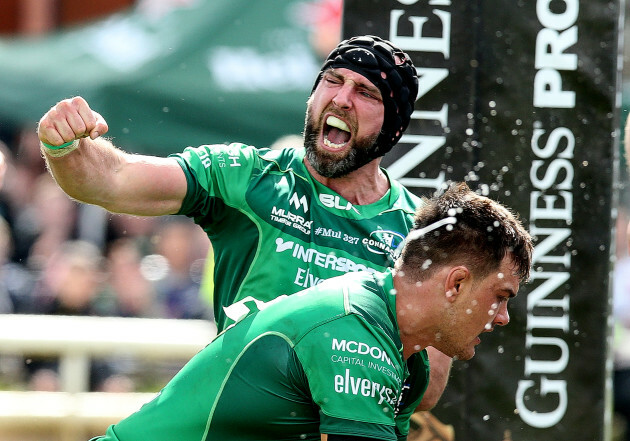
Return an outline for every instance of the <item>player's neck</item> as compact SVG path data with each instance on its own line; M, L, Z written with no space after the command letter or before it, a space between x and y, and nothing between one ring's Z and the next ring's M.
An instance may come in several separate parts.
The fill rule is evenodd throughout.
M400 260L393 272L393 282L396 295L396 314L399 333L403 347L403 355L406 360L414 353L420 351L434 343L438 331L436 319L443 313L439 308L440 302L432 302L440 288L440 278L431 278L420 283L415 281L412 276L406 275L404 270L399 267Z
M378 158L345 176L338 178L328 178L321 175L316 171L307 160L304 161L307 168L313 177L319 182L337 193L349 202L355 205L365 205L373 203L379 200L386 194L390 187L389 181L386 175L380 168L380 158Z

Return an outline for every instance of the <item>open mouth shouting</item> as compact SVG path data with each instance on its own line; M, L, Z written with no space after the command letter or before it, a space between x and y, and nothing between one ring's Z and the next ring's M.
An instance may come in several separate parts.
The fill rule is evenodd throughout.
M346 123L337 117L329 114L325 122L323 133L323 142L325 146L332 150L339 150L345 147L351 138L350 128Z

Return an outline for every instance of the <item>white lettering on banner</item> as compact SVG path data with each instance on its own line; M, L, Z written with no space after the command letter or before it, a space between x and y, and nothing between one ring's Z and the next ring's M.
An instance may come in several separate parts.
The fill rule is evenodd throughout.
M350 375L350 369L345 369L345 375L335 375L334 380L334 389L336 393L369 397L378 398L378 404L385 402L393 406L397 404L397 392L390 388L366 378L354 377Z
M532 261L539 270L532 272L530 281L532 286L537 286L527 296L527 320L526 351L524 371L526 379L520 380L516 398L516 403L520 418L532 427L547 428L557 424L566 413L568 404L566 379L549 380L546 375L561 374L567 366L570 353L567 342L558 336L533 336L534 331L556 333L562 336L569 332L570 297L566 294L560 296L559 292L570 277L571 255L569 251L553 255L554 250L571 240L571 225L573 218L573 185L574 169L569 159L573 159L575 140L571 131L564 127L554 129L547 137L546 145L540 144L547 132L539 127L534 127L531 144L532 150L538 159L533 160L530 172L530 179L534 189L530 196L530 234L537 239ZM540 392L540 398L555 399L556 407L551 411L533 410L536 400L526 400L525 394ZM540 360L533 357L536 346L553 346L560 350L560 357L556 360ZM564 268L560 271L543 271L547 266ZM539 389L532 387L538 377L541 384Z
M516 403L519 410L519 414L524 421L537 428L548 428L554 426L564 415L568 406L568 399L566 386L566 382L562 380L550 380L545 376L542 375L539 388L535 388L536 383L531 380L523 380L519 381L516 397ZM529 410L526 405L523 398L531 388L533 393L538 389L541 396L546 397L549 393L558 396L558 405L552 412L538 412Z
M568 365L571 353L566 337L570 330L570 295L564 292L569 279L572 262L570 251L557 252L572 242L574 167L573 163L576 138L568 127L544 128L541 122L535 122L532 130L531 149L536 159L532 160L529 177L532 185L530 196L529 231L536 240L532 261L534 269L529 284L534 287L527 297L527 321L525 341L524 377L519 380L515 398L518 415L529 426L537 428L549 428L559 423L566 414L569 405L566 379L549 377L563 375ZM575 25L579 11L579 0L562 0L563 7L551 8L552 0L536 0L537 17L544 28L537 35L535 53L535 66L533 106L543 108L571 109L575 107L576 92L564 89L560 71L573 71L577 69L578 59L576 54L567 53L568 49L578 42L578 29ZM549 352L560 355L543 358L535 355ZM542 347L552 347L553 351L537 351Z
M275 29L276 35L271 40L282 42L285 38L292 44L282 45L282 50L274 51L263 51L260 47L246 46L237 47L231 46L218 46L208 53L206 64L209 71L220 90L236 92L265 92L308 91L312 86L312 80L319 71L319 63L311 49L296 36L281 30ZM247 68L243 68L245 59Z
M578 64L578 58L576 54L566 53L569 48L578 42L578 28L574 25L577 20L579 11L579 0L563 0L564 6L558 9L564 12L554 12L551 8L552 0L537 0L536 5L536 11L539 20L544 27L538 34L536 41L535 66L537 70L534 80L534 92L533 103L535 107L548 108L575 108L575 91L563 90L563 80L559 71L576 71Z
M422 178L404 178L404 176L446 144L446 136L430 136L407 134L403 134L399 143L411 143L416 145L393 163L387 167L388 172L391 177L400 181L405 185L409 185L409 183L426 184L430 181ZM433 181L433 185L441 185L445 179L438 179ZM427 185L414 185L419 187L423 187ZM444 177L443 171L440 176Z
M398 34L399 25L405 12L404 10L395 9L390 12L390 31L389 40L403 50L408 51L438 52L443 54L446 59L450 58L451 15L451 13L434 8L433 12L440 22L442 26L442 34L438 37L428 37L423 35L423 26L430 19L426 17L413 16L407 18L412 25L413 29L413 36L402 36Z
M446 61L450 58L451 38L451 20L452 14L448 9L453 3L449 0L430 0L429 5L435 8L431 10L431 16L408 16L404 9L394 9L390 11L389 24L389 40L395 45L414 56L413 52L424 52L441 54ZM399 145L414 144L412 148L387 167L390 176L409 188L426 188L436 191L444 185L447 175L442 170L434 171L434 177L411 177L405 176L438 150L446 145L446 136L442 134L434 136L413 133L414 125L410 124L409 128L399 141ZM422 97L449 77L449 69L445 66L441 67L437 66L430 68L416 68L419 80L419 90L416 103L422 103ZM429 121L437 121L444 130L448 125L448 104L444 103L440 110L417 110L412 113L411 120L416 121L424 120ZM439 35L429 37L424 34L424 26L430 19L439 23L441 31ZM401 5L408 6L415 4L418 0L397 0ZM407 29L409 22L412 27L412 36L404 35L400 28Z
M573 347L567 343L566 335L570 330L571 298L565 291L572 269L571 251L573 215L575 176L574 158L575 136L569 127L546 127L539 121L532 126L531 149L535 156L530 165L529 178L532 189L529 195L529 229L536 242L533 258L532 290L527 297L527 322L524 352L524 369L515 397L518 414L526 424L538 428L547 428L559 423L568 411L566 371ZM565 77L576 71L579 64L577 47L580 35L578 21L580 6L579 0L534 0L537 18L541 25L531 52L534 56L531 68L530 107L522 110L528 115L520 120L525 121L541 109L576 109L577 94ZM451 0L426 0L425 13L413 15L409 6L420 3L416 0L399 0L389 13L389 40L416 59L422 55L413 52L424 52L433 54L432 60L450 59L451 37ZM446 136L431 136L414 131L422 120L445 128L449 127L449 107L446 102L441 109L424 109L413 112L411 125L399 142L406 152L387 168L390 176L410 188L439 189L445 182L445 172L437 170L415 177L407 176L429 157L447 145ZM434 61L431 68L418 68L419 88L417 107L423 105L422 97L439 87L443 87L450 75L447 64L440 66Z

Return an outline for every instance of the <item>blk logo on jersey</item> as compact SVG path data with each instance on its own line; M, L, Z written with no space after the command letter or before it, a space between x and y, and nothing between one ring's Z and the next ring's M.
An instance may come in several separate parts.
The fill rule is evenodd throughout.
M323 205L329 208L333 208L344 211L351 210L357 211L352 204L348 202L344 205L339 195L325 194L323 193L319 195L319 199L322 204Z

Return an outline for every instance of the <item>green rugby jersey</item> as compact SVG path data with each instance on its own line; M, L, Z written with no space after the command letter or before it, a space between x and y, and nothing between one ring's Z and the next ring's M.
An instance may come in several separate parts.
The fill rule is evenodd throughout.
M188 183L188 190L179 213L191 217L205 230L212 242L214 254L214 314L220 331L255 309L255 302L267 302L282 294L291 294L347 272L384 270L392 264L391 255L411 228L414 211L420 200L394 180L390 180L391 188L381 200L369 205L353 205L311 177L303 163L304 149L287 149L276 151L238 144L210 145L187 149L175 156L184 170Z
M392 273L365 272L338 277L291 296L282 296L229 328L192 359L155 398L134 414L109 428L102 441L241 441L320 440L320 433L366 437L380 440L403 441L408 433L410 411L399 411L399 401L404 379L410 376L403 358L396 317ZM419 355L422 370L411 374L423 379L425 388L428 381L428 357L423 350ZM416 406L425 390L417 387L415 396L407 398Z

